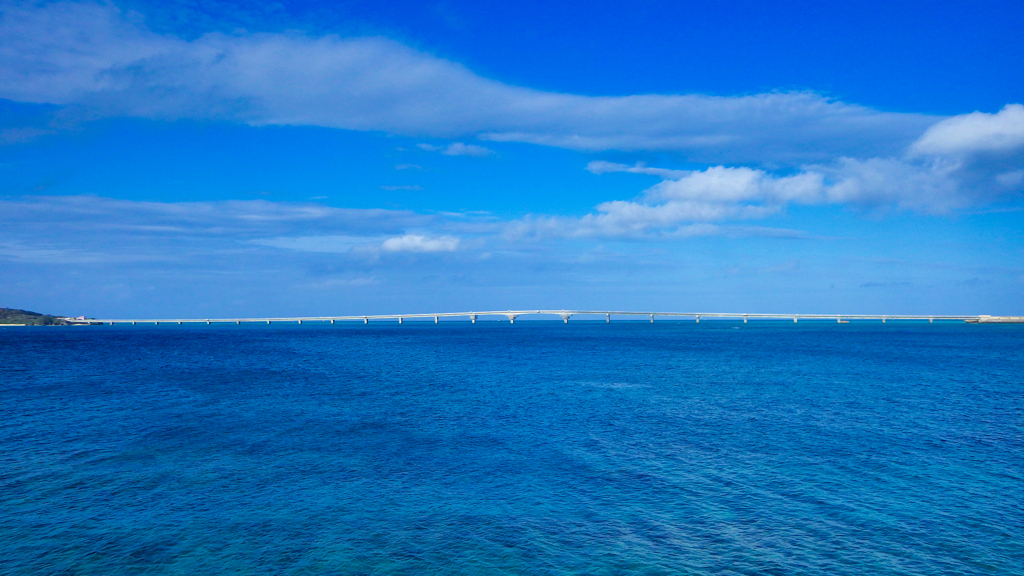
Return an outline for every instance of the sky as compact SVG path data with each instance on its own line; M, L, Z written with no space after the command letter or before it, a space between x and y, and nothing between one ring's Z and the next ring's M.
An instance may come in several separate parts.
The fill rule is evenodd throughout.
M1013 2L369 2L229 1L0 2L0 307L107 318L347 315L519 309L596 309L693 312L1024 315L1024 4Z

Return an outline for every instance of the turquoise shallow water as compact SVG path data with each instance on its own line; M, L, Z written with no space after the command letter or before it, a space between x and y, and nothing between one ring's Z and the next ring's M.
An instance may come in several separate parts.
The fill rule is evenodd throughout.
M399 325L0 328L0 574L1024 574L1024 327L951 324L613 323L485 322Z

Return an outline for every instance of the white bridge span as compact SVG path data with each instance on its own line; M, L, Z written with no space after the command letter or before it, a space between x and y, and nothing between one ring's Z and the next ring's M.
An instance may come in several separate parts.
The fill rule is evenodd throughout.
M507 310L503 311L452 312L421 314L404 314L248 318L215 318L119 319L65 319L74 324L133 324L187 324L298 323L319 323L389 321L396 321L401 324L406 320L433 320L436 324L443 318L462 318L474 323L481 317L505 317L513 324L517 318L525 316L550 316L561 318L566 324L572 316L588 316L602 318L609 323L614 319L648 319L653 323L658 318L699 322L703 319L724 319L741 320L745 323L751 320L790 320L795 323L801 320L832 321L843 323L851 321L880 321L884 323L889 320L936 321L959 321L971 323L1024 323L1024 316L954 315L876 315L854 314L772 314L750 313L672 312L569 310Z

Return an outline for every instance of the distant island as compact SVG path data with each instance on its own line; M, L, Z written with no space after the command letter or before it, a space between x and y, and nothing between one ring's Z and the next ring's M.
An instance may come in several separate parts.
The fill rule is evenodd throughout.
M0 308L0 325L23 325L40 326L69 325L70 323L62 317L56 316L18 309Z

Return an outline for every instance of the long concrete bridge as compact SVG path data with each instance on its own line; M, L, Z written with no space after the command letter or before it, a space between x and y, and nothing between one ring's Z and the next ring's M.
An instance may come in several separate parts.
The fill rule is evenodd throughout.
M653 323L656 318L694 321L699 323L702 319L720 319L741 320L745 323L751 320L782 320L796 322L802 320L846 322L855 321L929 321L957 321L971 323L1024 323L1024 316L954 315L894 315L846 314L774 314L750 313L674 312L610 311L580 310L504 310L506 311L451 312L420 314L404 314L246 318L214 318L118 319L64 319L73 324L105 325L124 324L134 325L143 324L226 324L321 323L387 321L396 321L400 324L407 320L440 322L440 319L466 319L475 324L479 318L495 317L504 318L513 324L517 318L526 316L557 317L567 324L573 316L585 316L602 318L609 323L614 319L646 319Z

